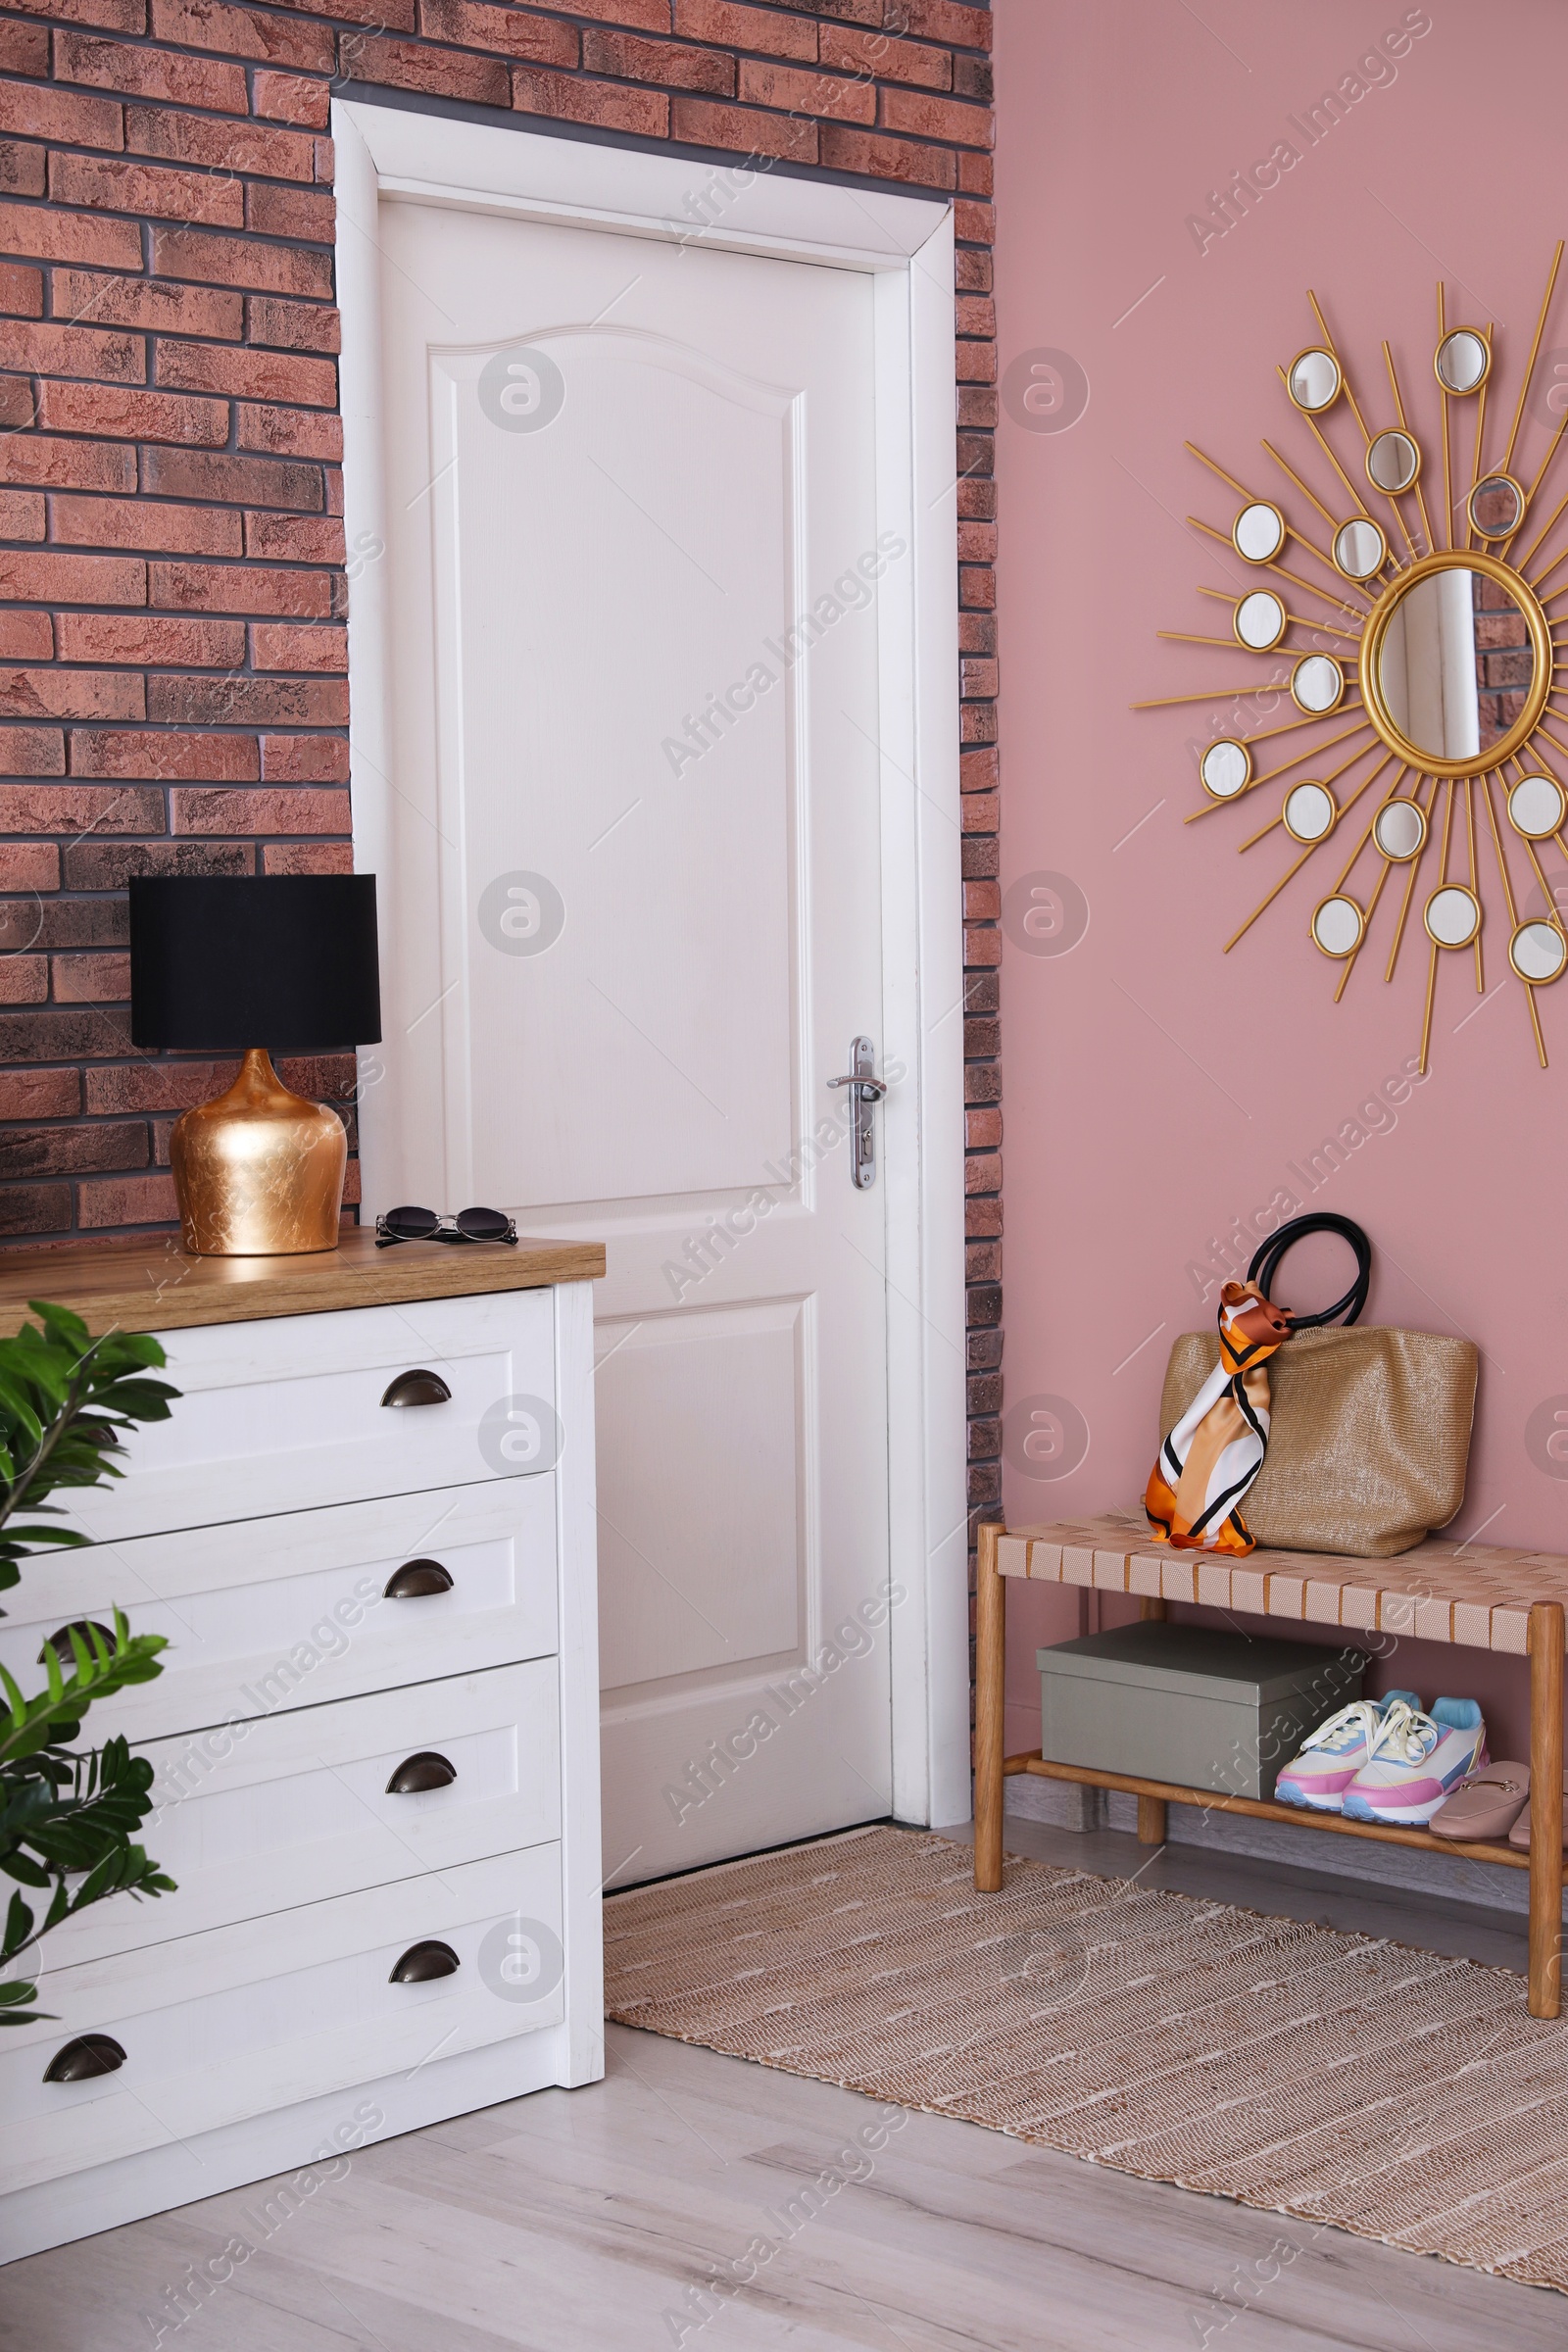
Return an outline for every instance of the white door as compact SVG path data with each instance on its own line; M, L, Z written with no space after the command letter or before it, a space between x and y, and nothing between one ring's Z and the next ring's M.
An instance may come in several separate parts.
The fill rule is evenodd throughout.
M381 206L387 596L391 614L393 818L380 858L386 1079L366 1172L368 1212L401 1201L507 1208L526 1232L603 1237L597 1396L607 1866L618 1885L888 1813L892 1799L888 1532L885 1182L857 1186L846 1092L828 1090L860 1035L881 1052L878 607L908 546L877 519L871 277L865 273L403 201Z

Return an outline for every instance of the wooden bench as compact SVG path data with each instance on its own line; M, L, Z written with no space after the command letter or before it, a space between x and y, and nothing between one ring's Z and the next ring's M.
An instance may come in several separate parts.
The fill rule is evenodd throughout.
M1145 1843L1164 1842L1168 1803L1279 1821L1298 1828L1363 1837L1530 1871L1528 2007L1534 2017L1556 2018L1561 2003L1564 1633L1568 1559L1539 1552L1469 1544L1437 1536L1389 1560L1259 1549L1239 1560L1172 1549L1154 1541L1141 1515L1114 1513L1089 1520L1015 1529L988 1522L978 1532L975 1885L986 1892L1003 1884L1003 1799L1004 1777L1023 1773L1133 1793L1138 1799L1138 1836ZM1528 1856L1503 1841L1453 1841L1417 1828L1368 1823L1272 1802L1045 1761L1038 1751L1005 1757L1004 1736L1004 1594L1008 1577L1137 1597L1145 1618L1163 1618L1172 1599L1361 1634L1385 1633L1529 1657L1531 1698L1532 1837Z

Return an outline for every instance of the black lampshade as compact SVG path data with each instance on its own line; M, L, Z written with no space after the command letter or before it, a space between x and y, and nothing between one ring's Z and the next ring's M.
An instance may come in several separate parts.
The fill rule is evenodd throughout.
M321 1051L376 1042L381 1036L374 876L367 875L241 877L135 877L129 882L132 1042L139 1047L234 1051L258 1046L285 1052Z

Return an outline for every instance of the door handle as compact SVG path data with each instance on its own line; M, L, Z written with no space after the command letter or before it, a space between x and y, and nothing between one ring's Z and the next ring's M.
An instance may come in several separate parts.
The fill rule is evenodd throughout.
M887 1093L886 1083L874 1077L874 1048L871 1039L861 1034L852 1041L850 1074L829 1078L826 1083L830 1089L849 1088L853 1113L853 1180L857 1189L866 1189L875 1183L876 1169L874 1109Z
M380 1400L382 1406L405 1407L432 1405L451 1400L451 1390L439 1375L427 1369L415 1369L401 1374L389 1384Z
M388 1981L394 1984L410 1984L437 1980L457 1972L461 1964L457 1953L443 1941L431 1939L418 1942L409 1948L395 1964Z
M46 2068L43 2079L46 2082L65 2082L80 2081L115 2072L126 2062L126 2052L112 2036L100 2034L89 2034L73 2039L59 2049Z
M409 1757L395 1769L386 1786L386 1793L402 1794L424 1791L454 1784L458 1776L455 1768L446 1757L435 1751L422 1751Z
M454 1589L455 1581L450 1572L439 1562L431 1558L422 1557L406 1562L395 1570L385 1585L383 1597L399 1599L438 1594Z

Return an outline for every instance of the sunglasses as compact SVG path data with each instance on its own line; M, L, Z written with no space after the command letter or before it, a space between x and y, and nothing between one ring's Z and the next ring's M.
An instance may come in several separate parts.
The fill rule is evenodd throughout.
M499 1211L474 1205L446 1218L425 1207L404 1204L376 1217L377 1249L404 1242L436 1241L448 1244L472 1243L501 1243L515 1247L517 1238L514 1222Z

